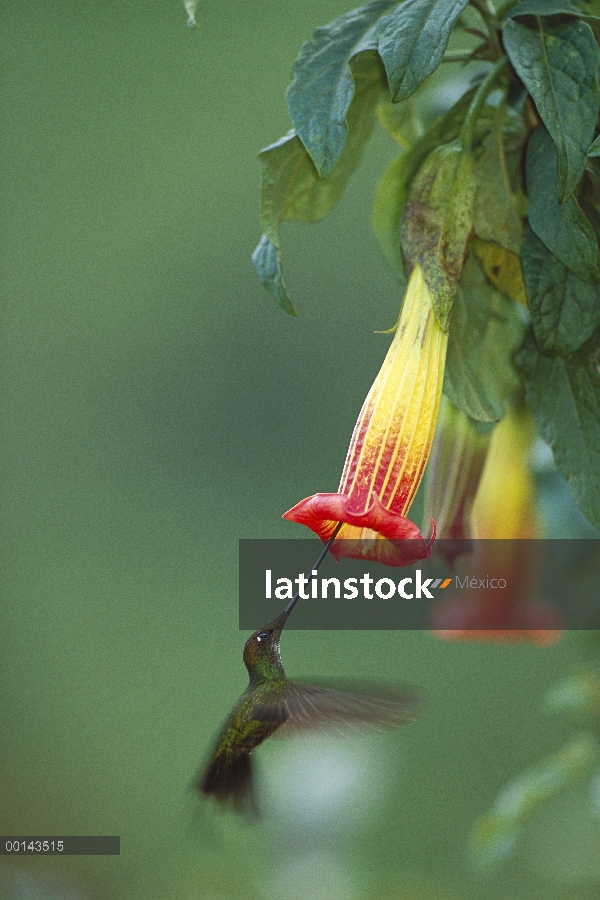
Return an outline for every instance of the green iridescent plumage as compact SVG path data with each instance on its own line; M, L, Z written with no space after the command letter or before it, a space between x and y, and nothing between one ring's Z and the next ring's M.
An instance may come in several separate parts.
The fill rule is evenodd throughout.
M197 789L223 803L231 802L236 811L256 811L250 754L257 746L276 732L282 736L306 729L325 728L340 730L349 726L366 726L380 729L406 724L414 719L421 704L421 698L416 694L379 688L368 693L337 690L290 682L285 675L280 656L280 641L282 630L296 599L273 622L253 634L245 644L243 659L249 674L249 684L230 712L219 732L209 759L197 781Z

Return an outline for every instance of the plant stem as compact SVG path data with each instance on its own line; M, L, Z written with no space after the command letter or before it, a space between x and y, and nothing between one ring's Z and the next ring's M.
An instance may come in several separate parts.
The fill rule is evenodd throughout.
M496 14L495 11L486 0L471 0L472 5L480 14L485 23L490 29L497 24Z
M488 95L492 89L499 75L507 62L507 57L503 56L496 62L495 62L489 72L480 85L474 96L464 120L460 135L461 142L465 150L472 150L474 127L481 112L483 106Z
M416 138L419 139L424 135L425 129L416 104L414 100L414 95L409 100L409 113L410 119Z
M467 61L471 59L472 55L472 51L447 51L444 55L442 62L452 62Z
M496 11L496 16L498 20L501 20L510 9L514 6L516 6L519 0L505 0L505 2L499 5Z
M495 57L499 59L502 54L502 50L499 37L499 21L490 0L471 0L472 6L479 14L489 34L489 41L495 52Z

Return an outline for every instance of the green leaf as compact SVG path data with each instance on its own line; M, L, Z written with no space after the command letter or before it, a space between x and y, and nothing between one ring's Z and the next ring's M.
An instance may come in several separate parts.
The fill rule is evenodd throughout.
M511 18L528 15L541 16L566 15L572 15L580 17L586 15L574 3L569 0L522 0L524 1L511 9L506 15Z
M520 382L511 360L522 341L525 328L522 314L516 304L491 287L475 259L471 254L464 268L451 319L443 393L470 418L482 422L498 421L504 416L506 400L518 387Z
M287 312L291 315L298 315L288 296L283 280L280 255L278 249L263 235L257 247L252 256L252 260L257 273L266 289L276 302Z
M596 0L580 0L581 7L577 6L573 0L523 0L523 2L514 7L506 15L511 18L527 15L551 16L556 15L571 15L579 17L596 19L600 14L600 3Z
M600 0L578 0L580 6L584 17L595 19L600 19Z
M259 157L262 167L262 186L260 212L261 223L265 235L279 248L279 229L282 222L292 220L304 222L316 222L326 217L340 199L350 173L346 172L346 179L340 178L341 172L325 180L320 178L300 139L291 131L277 142L261 151Z
M531 319L537 344L542 352L554 355L569 356L588 340L600 323L600 286L593 286L584 282L566 268L546 247L527 226L521 259L528 294Z
M339 158L347 137L346 116L355 91L354 65L365 51L377 51L384 63L394 103L409 98L439 65L444 55L453 26L468 0L405 0L400 4L387 0L374 0L367 4L340 17L327 26L318 29L310 40L304 44L292 69L293 79L288 89L288 106L293 126L310 154L320 175L324 177L331 173Z
M292 68L293 79L288 89L287 102L293 127L308 151L320 175L324 178L331 173L345 145L347 134L346 116L355 92L355 82L349 63L360 52L364 37L381 16L396 4L396 0L371 0L373 1L340 17L328 25L317 29L311 39L302 46L298 57Z
M376 105L384 86L382 65L375 53L362 55L356 69L356 92L348 114L348 139L336 168L328 178L321 178L304 146L296 134L292 131L259 154L262 170L260 217L264 236L255 253L255 267L269 293L289 312L294 310L281 278L280 241L279 233L282 222L293 220L308 223L314 223L326 217L340 199L350 177L360 162L364 148L374 126ZM264 245L264 238L273 246L274 251Z
M586 518L596 527L600 527L600 376L598 366L598 355L600 351L600 333L596 334L574 354L566 358L546 356L539 352L531 332L516 359L525 379L527 400L533 412L540 434L551 447L558 470L568 482L573 497Z
M584 22L574 20L552 25L538 17L535 30L510 19L506 22L503 32L505 48L515 69L530 93L558 151L558 167L561 203L569 198L576 189L585 168L588 148L593 138L600 102L597 80L598 60L598 48L591 28Z
M594 140L588 151L588 157L596 157L600 156L600 136Z
M390 98L386 97L380 103L377 110L380 123L403 150L407 150L414 146L424 135L424 130L414 97L398 104L393 104Z
M554 144L545 128L540 125L533 133L528 143L526 166L529 201L529 222L534 232L563 264L583 280L592 284L600 282L600 269L598 261L598 248L593 227L582 211L575 197L570 197L562 206L559 201L557 175L557 152Z
M473 225L475 233L481 239L494 242L518 255L520 251L522 239L522 227L511 189L504 148L503 136L499 118L485 140L475 166L475 176L476 186Z
M475 185L472 153L464 150L458 139L434 149L421 166L411 184L405 207L402 226L402 244L405 255L411 266L419 262L432 297L434 312L442 329L448 330L452 305L464 263L467 241L472 226Z
M407 98L415 92L425 80L439 65L446 49L451 31L458 17L467 5L468 0L406 0L378 22L376 29L378 40L377 49L385 65L393 101L398 102Z
M372 217L372 225L375 236L378 241L384 257L392 270L404 281L404 273L402 255L400 243L400 228L407 190L406 173L408 154L401 154L393 159L384 172L377 186Z

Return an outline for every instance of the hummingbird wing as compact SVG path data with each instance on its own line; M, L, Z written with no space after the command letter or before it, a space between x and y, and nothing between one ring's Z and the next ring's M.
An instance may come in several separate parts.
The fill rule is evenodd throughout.
M308 729L317 730L343 731L349 728L359 729L364 728L383 730L408 724L416 718L424 699L415 692L394 690L387 685L373 684L356 686L348 686L348 690L320 687L307 684L287 682L284 687L265 696L262 709L257 711L259 717L278 719L280 723L273 736L289 736Z

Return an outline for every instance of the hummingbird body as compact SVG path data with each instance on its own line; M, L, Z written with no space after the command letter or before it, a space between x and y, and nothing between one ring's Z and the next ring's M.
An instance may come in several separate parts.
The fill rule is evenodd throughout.
M206 795L214 795L217 800L224 801L231 799L235 808L241 811L245 805L254 806L251 759L250 754L256 747L275 732L281 723L274 706L274 715L272 720L256 714L260 710L267 710L271 707L273 687L268 683L264 683L253 689L249 686L232 708L217 737L211 757L198 786Z
M196 785L204 793L223 803L230 801L237 811L256 810L250 754L257 746L276 732L283 735L315 728L331 728L339 730L349 725L382 728L404 724L414 719L422 700L417 695L385 690L366 694L335 690L291 682L287 678L280 658L280 639L283 628L297 596L275 620L251 636L245 644L243 659L249 674L249 684L230 712L219 732L209 759Z
M252 635L244 647L243 659L249 674L249 684L230 712L217 737L210 761L198 786L206 794L213 794L218 800L225 801L231 799L235 808L241 810L247 802L254 807L252 773L250 752L274 733L286 718L281 699L285 694L288 683L280 658L279 641L285 619L280 623L283 614L270 625Z

